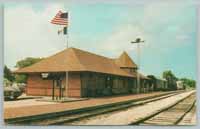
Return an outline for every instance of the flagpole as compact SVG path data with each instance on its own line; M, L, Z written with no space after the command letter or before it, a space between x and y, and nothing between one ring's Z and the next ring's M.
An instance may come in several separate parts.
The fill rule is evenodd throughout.
M58 30L58 34L60 34L62 31L64 35L66 34L67 41L66 42L67 44L66 43L66 48L67 50L69 46L68 45L69 45L69 41L68 41L69 39L67 30L68 28L68 12L63 13L62 11L59 11L56 15L51 21L52 24L61 25L65 25L63 29L62 27L62 30ZM65 76L66 82L66 87L65 85L66 91L66 95L68 98L68 72L66 69L66 78ZM64 41L65 43L65 40ZM62 88L61 89L62 91Z
M66 92L67 90L66 96L69 97L68 90L68 84L69 86L68 80L69 74L67 70L66 73ZM69 35L68 30L69 26L70 25L66 25L66 30L67 44L67 50L69 46L69 36L68 33ZM68 14L68 20L69 18L69 12ZM69 24L69 22L67 23Z
M66 36L67 36L67 50L69 46L69 39L68 32Z
M69 97L68 91L68 87L69 83L68 82L68 78L69 74L67 70L66 72L66 96ZM68 50L69 45L69 41L68 28L70 26L66 25L65 28L66 26L66 34L67 42L67 46L66 46ZM69 17L69 12L68 14L68 19ZM68 22L68 24L69 24L69 23Z
M68 21L66 27L66 32L67 36L66 34L67 38L67 50L69 46L69 34L68 36L69 32L68 34L69 24L69 10L67 13L67 17Z
M70 97L68 95L68 72L66 70L66 97Z

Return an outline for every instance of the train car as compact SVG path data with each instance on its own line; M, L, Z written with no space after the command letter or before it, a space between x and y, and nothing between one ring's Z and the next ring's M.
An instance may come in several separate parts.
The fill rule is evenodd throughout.
M184 85L182 81L176 81L177 89L178 90L184 90L185 89Z
M168 89L167 84L167 80L162 78L158 78L157 76L156 80L157 90L160 91L164 91Z
M156 77L153 75L149 75L147 76L149 79L149 85L152 87L153 91L163 91L168 90L167 80L166 80L162 78Z

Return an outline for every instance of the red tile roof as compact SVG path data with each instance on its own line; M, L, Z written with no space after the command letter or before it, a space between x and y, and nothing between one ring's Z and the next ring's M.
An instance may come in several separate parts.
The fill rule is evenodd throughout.
M123 53L118 59L113 59L98 55L85 51L75 48L68 48L52 56L48 57L41 61L37 63L27 67L16 70L14 73L31 73L52 72L56 72L77 71L86 71L103 73L130 77L136 77L136 73L131 74L121 69L120 67L126 67L135 68L137 67L135 63L130 58L127 53Z
M116 64L123 68L123 67L126 68L137 68L137 66L129 56L126 52L123 52L120 56L120 57L116 59Z

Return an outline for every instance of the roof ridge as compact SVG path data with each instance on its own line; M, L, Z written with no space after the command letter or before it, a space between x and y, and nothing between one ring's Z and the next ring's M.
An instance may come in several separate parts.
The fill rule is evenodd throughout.
M85 69L87 68L81 63L80 59L77 54L77 51L73 51L74 54L77 59L77 60L84 70ZM72 48L72 50L75 49L77 48ZM79 50L81 49L76 49Z
M121 53L124 54L128 55L128 54L125 50Z
M78 54L76 50L77 50L81 52L86 53L90 55L97 56L101 58L105 59L111 62L111 65L114 67L119 67L115 62L115 60L118 58L110 58L106 57L93 53L80 49L76 48L73 48L73 50L75 50L74 52L76 56L77 57L79 62L82 66L82 67L86 69L86 67L81 63L78 55L76 54ZM123 70L119 69L122 73L126 74L130 74L129 73ZM114 72L116 70L110 69Z
M92 52L84 50L77 48L70 47L73 49L75 49L83 52L97 56L108 59L113 59L102 55L96 54Z

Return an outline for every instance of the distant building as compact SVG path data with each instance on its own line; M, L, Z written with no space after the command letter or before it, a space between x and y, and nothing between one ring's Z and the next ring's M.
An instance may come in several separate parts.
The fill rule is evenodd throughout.
M183 89L184 89L183 81L179 81L181 80L177 81L176 80L177 88L178 90Z
M28 76L26 94L30 95L45 96L55 96L82 97L93 97L120 94L136 93L137 84L136 81L137 70L137 66L131 59L126 52L123 52L119 58L113 59L91 53L89 52L74 48L68 48L35 64L31 66L16 70L15 73L18 74L27 74ZM148 78L140 73L141 84L140 88L141 92L148 91L148 84L147 82Z

